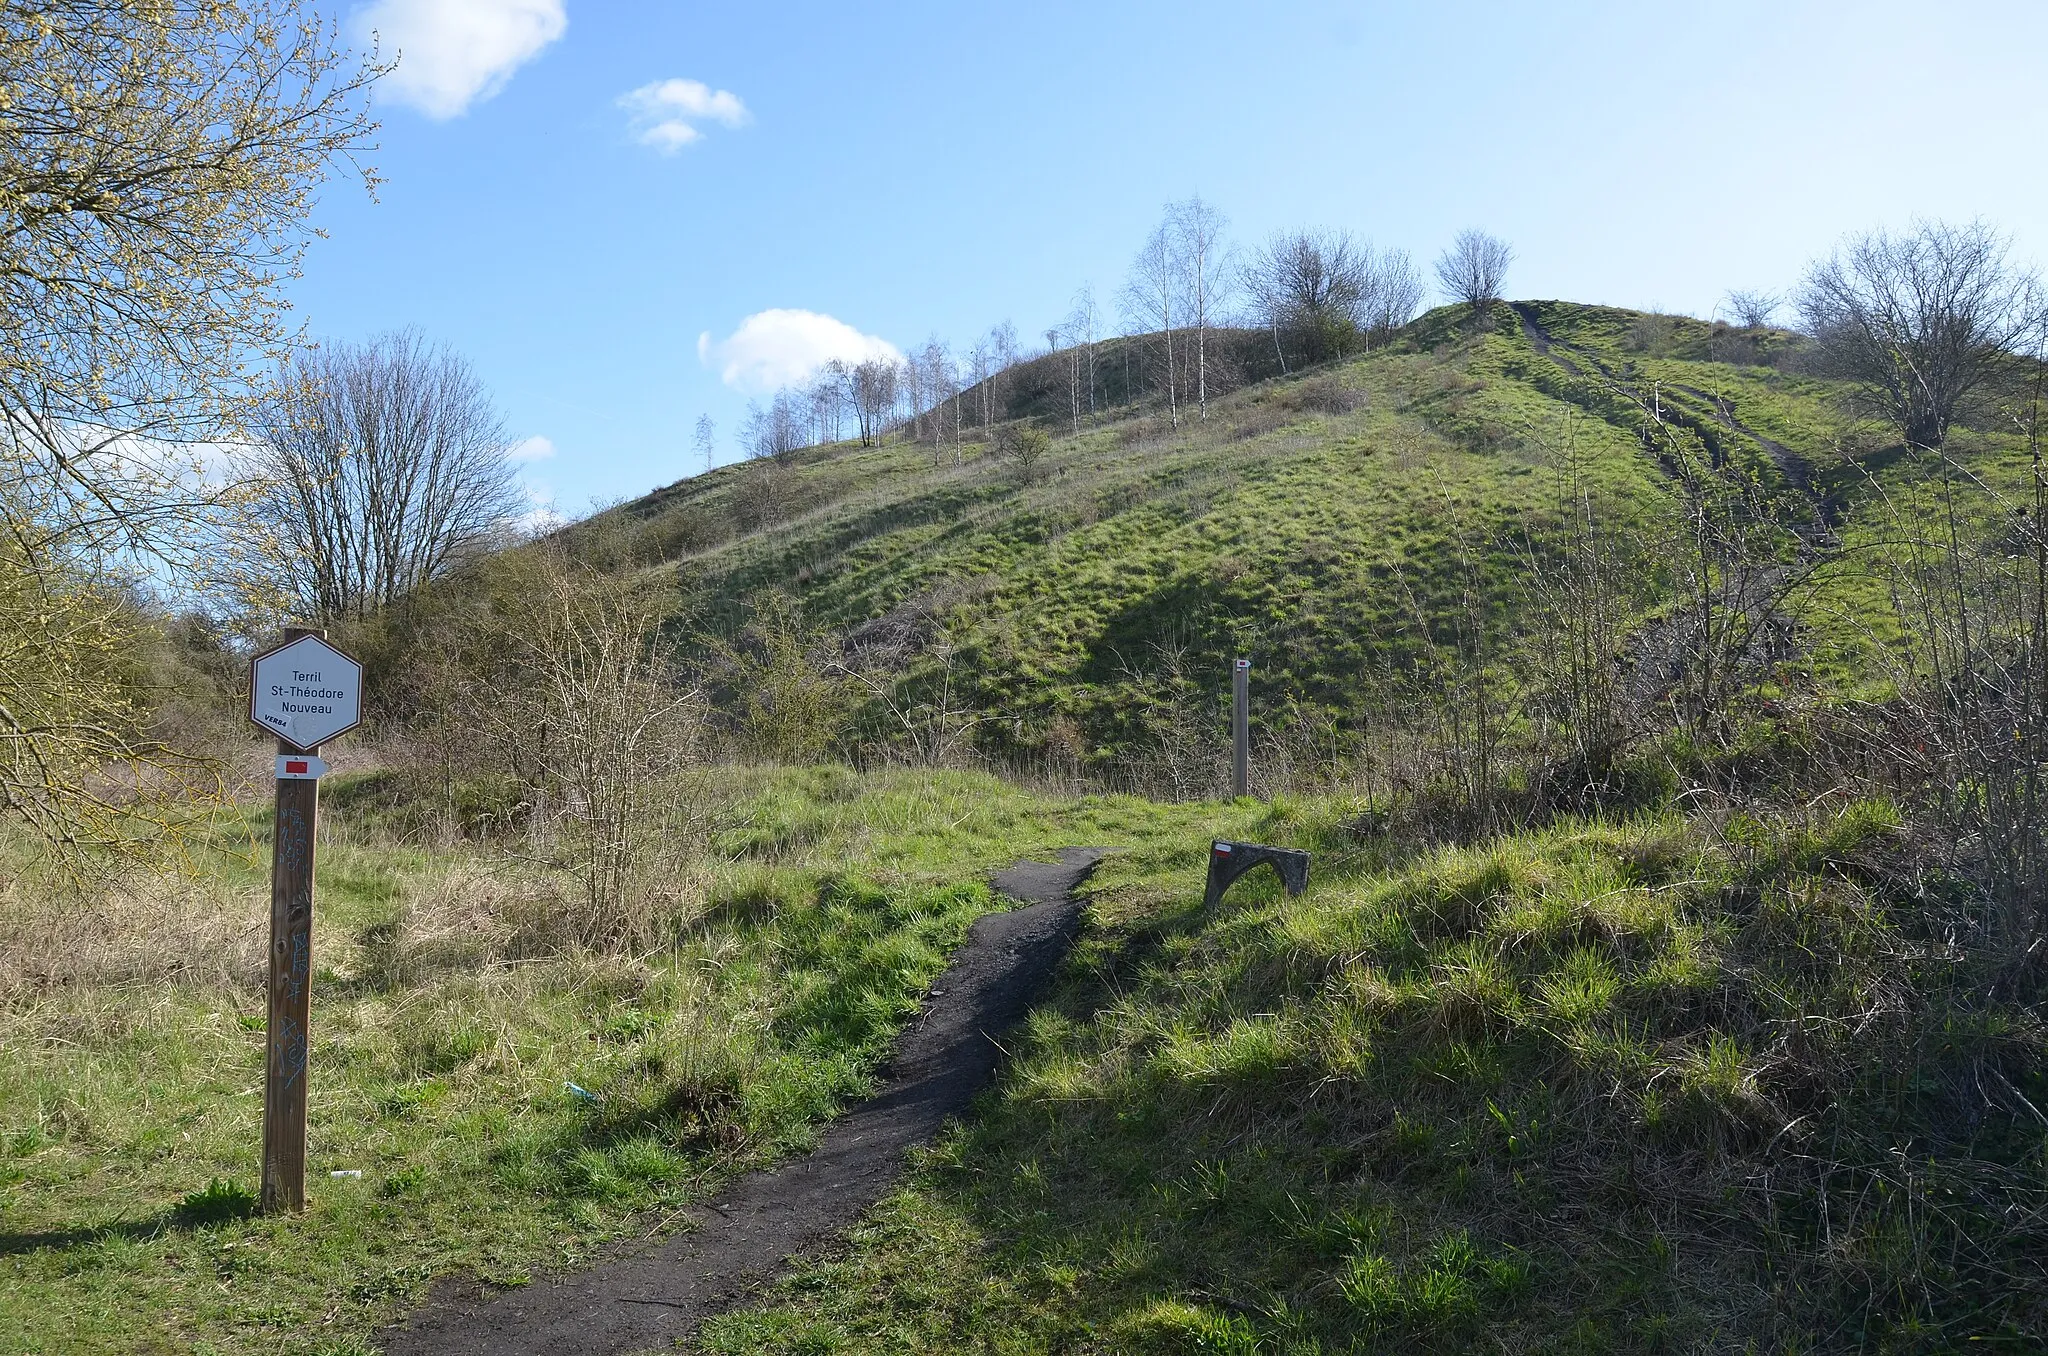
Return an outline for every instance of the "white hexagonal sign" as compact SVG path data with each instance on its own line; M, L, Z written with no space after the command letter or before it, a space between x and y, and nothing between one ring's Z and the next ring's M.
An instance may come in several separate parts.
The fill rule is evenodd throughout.
M250 716L253 722L295 748L308 751L361 723L361 667L357 662L315 635L297 638L257 657L252 664Z

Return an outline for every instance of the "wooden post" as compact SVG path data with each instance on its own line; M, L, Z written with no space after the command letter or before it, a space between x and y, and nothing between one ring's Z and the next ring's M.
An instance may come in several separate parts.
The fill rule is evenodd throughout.
M1250 795L1249 766L1249 682L1250 660L1238 658L1233 665L1233 794L1238 797Z
M276 783L272 880L261 1206L265 1213L298 1212L306 1206L305 1179L313 895L319 780L278 778ZM324 637L323 630L287 628L286 641L309 635ZM317 754L317 747L303 751L279 739L278 754Z

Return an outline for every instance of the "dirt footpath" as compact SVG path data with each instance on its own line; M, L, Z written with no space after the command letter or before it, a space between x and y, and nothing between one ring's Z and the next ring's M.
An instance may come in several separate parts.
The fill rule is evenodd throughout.
M705 1319L736 1307L776 1274L790 1257L814 1250L850 1226L900 1175L906 1149L933 1136L948 1116L960 1113L993 1074L1000 1052L995 1040L1036 1001L1079 929L1080 907L1071 894L1103 855L1098 849L1069 848L1055 864L1024 862L994 877L994 886L1026 906L980 919L931 991L917 1020L901 1037L879 1093L826 1126L812 1155L741 1179L714 1200L687 1209L695 1229L618 1253L590 1268L482 1297L474 1282L443 1281L421 1311L380 1338L388 1356L620 1353L668 1346L691 1336Z

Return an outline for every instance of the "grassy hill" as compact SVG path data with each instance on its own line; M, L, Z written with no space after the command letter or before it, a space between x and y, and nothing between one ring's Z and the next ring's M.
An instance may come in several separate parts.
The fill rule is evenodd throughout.
M1740 499L1752 561L1799 577L1767 606L1793 632L1800 679L1846 691L1887 681L1879 659L1897 629L1868 557L1927 472L1897 456L1880 429L1851 416L1839 385L1802 373L1793 336L1595 307L1540 302L1498 307L1491 329L1476 332L1458 307L1426 315L1386 348L1304 374L1246 384L1171 428L1155 403L1124 407L1080 429L1050 417L1051 450L1027 471L983 442L823 447L684 480L578 527L570 537L589 558L675 584L678 639L737 638L766 613L818 672L859 670L828 746L870 755L943 744L1014 766L1123 779L1129 786L1214 785L1184 736L1215 742L1230 658L1253 658L1255 718L1269 767L1358 765L1367 728L1412 728L1461 669L1495 674L1525 698L1536 692L1552 576L1568 562L1572 521L1593 515L1613 565L1604 584L1629 647L1637 704L1655 706L1668 695L1644 656L1701 563L1688 557L1688 515ZM1992 485L2017 485L2026 448L1983 411L1955 446ZM1014 386L1025 409L1040 401L1027 371Z
M1541 301L1425 317L1374 353L1237 387L1174 428L1150 397L1061 430L1050 358L1010 378L1002 410L1055 436L1033 462L1009 438L816 448L687 480L476 568L347 639L373 660L386 724L330 783L318 902L314 1209L296 1220L251 1215L261 1054L264 807L246 797L194 829L194 879L119 874L82 888L24 868L0 898L0 1350L298 1352L358 1356L440 1276L514 1288L613 1239L656 1235L739 1171L805 1150L820 1121L862 1093L948 951L992 901L987 871L1070 842L1109 846L1079 947L973 1117L944 1136L851 1238L704 1334L714 1352L1899 1352L2039 1348L2048 1331L2048 986L2029 889L2043 741L1980 686L1927 687L1926 655L1998 661L1998 644L1957 651L1948 617L2038 602L2011 510L2029 476L2028 449L1991 406L1971 411L1945 459L1903 456L1782 333ZM678 674L709 695L714 733L687 759L585 757ZM1312 848L1316 875L1298 899L1254 875L1211 913L1197 903L1212 834ZM1252 657L1262 801L1222 799L1226 664ZM649 617L677 668L605 687L580 643L638 656ZM625 695L611 705L515 701L538 679ZM529 763L546 725L602 782ZM519 670L498 652L550 643L576 662Z

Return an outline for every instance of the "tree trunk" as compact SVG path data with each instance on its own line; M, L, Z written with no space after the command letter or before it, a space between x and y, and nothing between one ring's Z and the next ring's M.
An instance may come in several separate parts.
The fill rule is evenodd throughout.
M1177 430L1178 424L1177 385L1173 346L1173 331L1169 324L1165 331L1167 389L1169 396L1170 427Z

